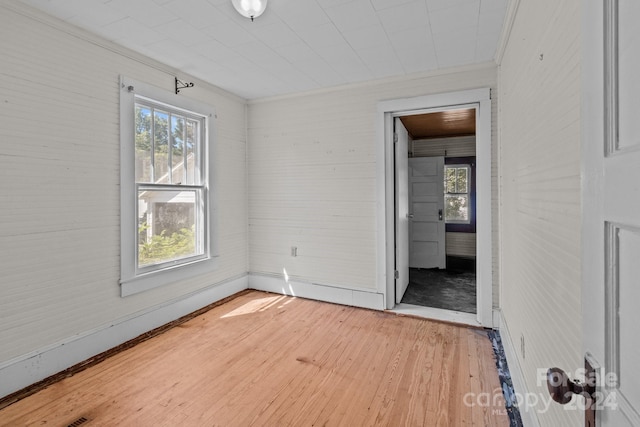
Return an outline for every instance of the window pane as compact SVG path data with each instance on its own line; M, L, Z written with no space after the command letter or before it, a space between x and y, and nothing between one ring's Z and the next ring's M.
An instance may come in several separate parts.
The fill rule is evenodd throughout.
M138 266L141 267L203 254L203 250L197 237L201 232L198 228L198 190L181 191L167 190L140 190L138 194L139 217L138 222Z
M456 168L456 178L457 183L456 185L457 189L456 193L468 193L468 188L467 169L468 168L465 167L461 168Z
M456 177L455 168L445 168L445 192L448 193L455 193L456 191Z
M184 117L172 116L171 119L171 143L172 183L175 184L180 184L184 182L185 178L184 147L184 139L186 130Z
M168 113L155 110L154 113L154 183L169 183L168 170L168 154L169 132L169 117Z
M469 204L468 195L449 195L448 193L445 197L445 217L446 221L454 221L469 222L469 211L468 206Z
M136 105L135 110L135 176L136 182L151 182L151 110L145 106Z
M199 134L199 122L192 120L187 120L186 149L186 184L189 185L199 184L200 180L195 178L199 172L198 167L199 163L197 161Z

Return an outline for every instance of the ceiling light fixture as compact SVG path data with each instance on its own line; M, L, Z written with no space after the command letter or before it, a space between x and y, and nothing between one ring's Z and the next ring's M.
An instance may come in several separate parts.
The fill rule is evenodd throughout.
M232 0L232 3L236 10L243 16L251 19L251 21L258 17L265 11L267 4L267 0Z

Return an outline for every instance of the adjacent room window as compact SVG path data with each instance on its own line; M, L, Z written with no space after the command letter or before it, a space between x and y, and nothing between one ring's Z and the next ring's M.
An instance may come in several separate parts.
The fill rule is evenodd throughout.
M471 170L470 165L447 165L444 170L445 208L445 222L455 224L468 224L471 222L470 201L470 192Z
M123 78L121 102L121 230L122 296L135 293L210 270L216 266L212 262L215 255L214 234L215 212L213 200L211 129L213 114L210 107L138 82L131 82Z

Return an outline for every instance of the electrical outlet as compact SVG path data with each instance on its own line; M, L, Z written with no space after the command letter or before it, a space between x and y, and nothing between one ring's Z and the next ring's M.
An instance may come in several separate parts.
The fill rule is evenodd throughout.
M291 249L291 256L293 257L297 257L297 248L296 246L292 246Z

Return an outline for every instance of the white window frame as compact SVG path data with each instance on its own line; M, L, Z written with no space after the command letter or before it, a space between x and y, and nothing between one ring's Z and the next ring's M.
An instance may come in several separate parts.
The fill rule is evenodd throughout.
M122 297L134 294L196 276L214 271L218 265L217 236L217 210L215 182L213 170L214 164L214 125L215 111L211 106L138 81L121 76L120 81L120 156L121 212L121 271L120 284ZM203 229L205 238L203 255L176 261L163 263L154 268L137 268L138 249L137 244L138 227L137 214L138 198L135 177L135 108L136 98L149 100L157 104L163 104L171 108L204 117L204 128L202 146L204 201Z
M468 220L451 220L446 218L446 205L445 208L445 224L471 224L472 211L471 206L471 165L467 164L451 164L449 165L445 165L444 173L446 178L446 169L461 169L463 168L467 170L467 191L464 193L453 193L447 192L447 188L445 184L445 190L444 194L445 198L445 206L446 204L446 195L467 195L468 205L467 207L468 211Z

